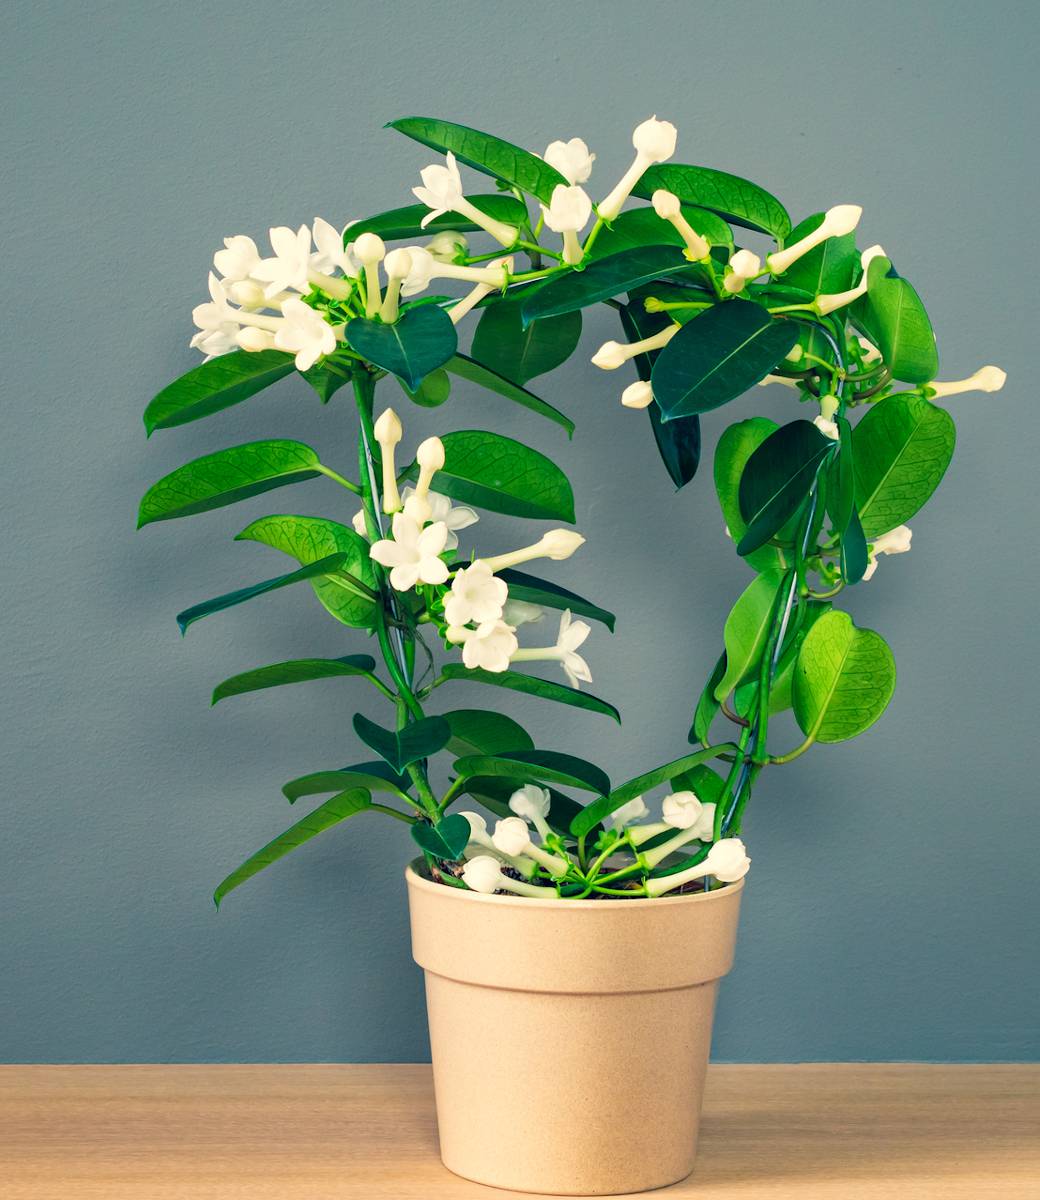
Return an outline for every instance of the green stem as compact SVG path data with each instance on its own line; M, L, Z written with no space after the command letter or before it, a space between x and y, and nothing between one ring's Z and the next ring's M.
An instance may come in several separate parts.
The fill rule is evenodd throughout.
M359 497L362 493L362 489L333 470L322 464L317 464L314 469L336 482Z
M411 825L417 823L415 818L394 808L377 803L372 803L370 806L371 810L383 813L393 818Z

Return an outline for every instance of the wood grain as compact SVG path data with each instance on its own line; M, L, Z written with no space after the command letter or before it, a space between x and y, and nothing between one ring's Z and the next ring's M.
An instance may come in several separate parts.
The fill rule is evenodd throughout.
M517 1195L468 1183L449 1174L438 1161L429 1066L423 1065L150 1065L142 1066L0 1066L0 1195L5 1200L393 1200L466 1200ZM690 1180L652 1195L717 1200L961 1200L1036 1200L1040 1195L1040 1066L840 1065L713 1066L710 1070L698 1165Z

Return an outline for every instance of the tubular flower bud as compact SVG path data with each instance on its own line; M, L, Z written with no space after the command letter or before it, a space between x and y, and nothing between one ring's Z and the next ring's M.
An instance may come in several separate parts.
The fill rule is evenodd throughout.
M421 471L415 487L414 494L417 498L424 500L428 494L433 477L437 471L443 468L445 461L445 453L443 444L439 437L434 436L426 439L420 444L416 453L416 460Z
M483 267L472 267L439 260L428 249L418 246L407 247L412 261L412 267L402 286L402 295L411 296L426 289L433 278L451 278L469 282L490 284L492 288L504 287L508 282L508 271L512 269L513 260L507 257Z
M694 840L709 841L713 835L715 804L702 804L691 790L671 794L665 798L662 808L665 826L679 830L674 836L643 854L643 860L647 865L654 866L671 854Z
M546 227L563 235L563 261L569 265L576 265L584 255L576 234L588 223L592 210L591 199L582 187L558 185L553 190L550 206L541 205Z
M505 862L522 874L529 877L535 872L536 866L532 860L507 856L497 849L488 833L485 819L478 813L471 811L464 811L459 814L466 819L470 826L470 846L476 846L486 853ZM477 854L469 854L468 858L477 857Z
M598 215L603 220L610 221L617 217L635 185L650 165L667 160L674 153L677 134L675 126L666 121L658 121L655 116L642 123L634 130L632 139L636 154L634 161L611 192L598 206Z
M907 525L901 525L885 533L876 539L868 548L868 565L862 580L867 581L872 578L877 569L879 556L883 554L890 555L905 553L911 549L912 531Z
M868 269L870 262L879 257L886 257L884 249L879 245L875 245L862 252L861 257L862 275L860 281L855 287L840 293L819 295L815 298L814 306L819 315L826 315L853 302L868 291Z
M653 193L652 204L657 215L671 224L683 239L688 257L695 261L700 261L708 257L710 250L710 243L694 230L682 214L679 198L675 194L663 189L658 189Z
M553 894L552 889L535 885L512 879L503 873L500 862L490 855L480 855L469 860L463 868L462 875L463 882L473 891L490 895L497 891L506 891L519 895L531 897L547 897Z
M421 223L424 228L436 217L447 211L456 212L483 228L505 247L513 246L519 235L517 228L489 217L463 196L461 178L454 153L448 151L444 165L435 164L420 171L424 186L413 188L413 192L421 202L428 205L431 210Z
M395 411L387 407L376 421L374 427L375 438L380 447L382 467L382 489L383 511L389 515L401 510L402 504L396 481L395 448L400 441L403 433L401 423Z
M553 167L573 185L579 185L585 183L591 175L595 154L590 153L586 144L581 138L575 137L566 142L562 141L555 141L549 144L543 156L544 161Z
M244 327L239 329L236 339L238 346L244 350L256 352L274 348L275 344L275 335L268 331L252 327Z
M777 383L789 387L797 389L799 381L788 377L771 374L768 374L758 381L757 386L766 386L772 383Z
M562 529L548 531L537 543L505 554L491 557L484 560L492 571L497 572L543 556L558 561L568 559L585 541L584 537L573 531Z
M388 253L382 263L387 279L387 285L380 312L380 317L384 322L391 323L396 321L398 314L398 305L402 284L412 270L412 257L407 248L398 248Z
M466 315L488 294L505 286L514 266L514 259L510 256L492 262L487 270L486 281L477 283L468 295L459 300L448 312L453 323L457 324ZM454 272L472 270L471 268L452 267L446 269Z
M531 858L546 870L556 879L565 875L568 869L567 861L542 849L531 841L526 821L519 817L515 816L499 820L492 835L492 840L496 848L507 854L514 856L524 855Z
M991 393L1002 389L1007 377L1005 371L993 365L989 365L981 368L969 377L956 381L943 382L933 381L926 385L928 394L934 398L949 396L971 391Z
M857 226L862 214L862 207L846 204L833 207L827 211L822 222L816 229L791 246L767 256L766 263L770 272L775 275L782 274L797 260L827 239L834 236L841 236L852 232Z
M637 381L623 390L621 397L621 404L626 407L634 409L642 409L648 407L653 399L652 385L646 381Z
M759 257L750 251L743 249L738 251L731 257L725 273L723 284L724 289L731 294L737 294L745 289L747 282L762 273L761 261Z
M468 245L467 238L463 232L451 230L445 230L434 235L426 245L425 249L437 262L451 263L461 256L465 255Z
M642 796L636 796L616 810L606 819L607 826L616 831L622 830L625 826L634 824L642 820L648 815L649 811Z
M610 341L603 344L590 361L601 369L608 370L616 369L639 354L659 349L666 345L681 327L675 323L658 333L639 341L626 344Z
M385 256L386 248L382 239L373 233L369 232L360 235L352 245L353 253L364 268L366 295L366 316L373 317L380 309L381 301L378 266Z
M551 797L548 789L532 784L528 784L513 793L509 801L510 810L518 817L534 825L543 841L550 835L551 831L546 819L550 808Z
M659 878L647 880L646 891L649 896L660 896L691 881L714 875L720 882L729 883L736 882L747 874L750 864L743 842L738 838L724 838L714 844L703 862L686 870Z

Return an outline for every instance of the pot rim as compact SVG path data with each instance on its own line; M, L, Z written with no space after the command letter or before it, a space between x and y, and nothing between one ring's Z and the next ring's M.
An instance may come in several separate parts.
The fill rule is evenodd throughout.
M636 906L645 907L648 903L655 907L717 902L729 898L744 888L746 877L711 891L677 896L640 897L618 902L616 898L576 900L559 897L524 897L506 894L486 894L438 883L422 876L416 869L416 864L424 861L417 857L406 865L405 872L406 885L468 903L476 902L501 906L520 906L524 908L558 908L564 910L598 910L616 915L620 909Z

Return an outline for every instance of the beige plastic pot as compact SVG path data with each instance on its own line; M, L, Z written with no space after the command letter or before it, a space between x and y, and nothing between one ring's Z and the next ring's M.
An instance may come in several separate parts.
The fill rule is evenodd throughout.
M429 881L420 861L407 868L413 956L425 973L441 1156L448 1169L472 1181L519 1191L573 1195L615 1194L662 1187L686 1177L693 1167L717 985L732 963L743 881L705 894L633 901L535 899L474 893Z

